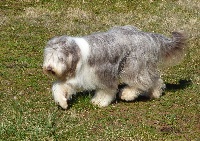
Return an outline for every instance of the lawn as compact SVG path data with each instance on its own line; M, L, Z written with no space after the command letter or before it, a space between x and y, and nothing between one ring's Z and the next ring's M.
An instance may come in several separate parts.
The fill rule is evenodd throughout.
M102 1L98 0L41 0L2 0L0 3L0 140L4 141L7 140L71 140L104 141L108 140L117 141L148 141L163 140L200 141L200 50L200 2L197 0L146 0L142 1L134 0L106 0ZM160 99L152 100L148 100L141 98L132 102L125 102L117 99L113 104L105 108L99 108L94 106L89 102L94 92L83 92L73 97L68 110L63 110L56 106L52 98L51 89L53 78L45 76L42 72L43 54L43 50L47 41L54 36L62 35L79 36L86 35L94 32L103 31L118 25L133 25L145 31L151 32L155 32L170 36L172 31L184 31L188 38L187 43L188 49L184 59L180 64L163 70L162 77L167 85L165 93Z

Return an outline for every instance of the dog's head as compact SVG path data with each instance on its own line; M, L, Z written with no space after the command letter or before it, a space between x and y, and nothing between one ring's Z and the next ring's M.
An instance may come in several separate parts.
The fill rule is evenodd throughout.
M80 50L78 46L70 37L66 36L61 36L59 37L55 37L49 41L48 42L46 46L44 51L44 55L43 70L45 74L57 76L56 77L59 79L66 79L67 77L71 77L74 75L75 75L76 66L80 58Z

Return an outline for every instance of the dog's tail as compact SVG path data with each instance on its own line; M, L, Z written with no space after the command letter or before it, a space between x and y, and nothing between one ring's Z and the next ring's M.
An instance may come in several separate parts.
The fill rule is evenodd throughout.
M164 43L164 46L161 47L161 51L162 65L164 62L164 66L174 65L178 63L182 60L185 55L186 47L186 37L183 33L177 32L172 32L172 38L171 40Z

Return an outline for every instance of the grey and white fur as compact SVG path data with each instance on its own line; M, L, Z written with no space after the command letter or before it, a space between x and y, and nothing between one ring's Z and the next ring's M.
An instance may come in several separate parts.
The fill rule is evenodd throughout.
M171 39L160 34L144 32L133 26L128 25L124 26L115 27L105 32L101 32L81 37L60 36L52 38L47 44L44 53L44 58L43 69L45 73L56 76L57 80L53 85L52 89L55 102L65 109L68 107L67 101L75 94L79 91L86 90L97 90L91 101L92 103L101 107L108 106L116 97L118 90L118 85L125 84L126 86L120 91L119 96L122 100L131 101L135 99L140 95L145 93L151 98L158 98L162 95L163 89L165 86L160 76L158 68L159 64L167 64L177 58L178 60L182 56L185 46L185 38L183 34L178 32L173 32Z

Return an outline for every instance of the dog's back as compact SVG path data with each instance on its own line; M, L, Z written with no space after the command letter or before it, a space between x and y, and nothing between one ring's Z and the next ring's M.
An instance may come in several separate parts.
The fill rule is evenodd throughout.
M149 84L153 76L158 76L157 68L158 64L169 62L169 60L172 60L177 57L181 57L176 54L180 54L183 52L185 39L182 33L174 32L173 34L173 38L169 38L164 36L164 35L153 33L144 32L132 26L123 26L121 27L115 27L111 29L106 32L102 32L93 34L83 37L90 45L90 49L91 51L88 60L89 65L96 68L97 73L101 79L107 85L116 84L113 82L121 77L125 76L125 80L131 79L134 80L136 76L140 75L146 71L149 77Z
M135 52L135 56L139 58L143 57L148 60L149 60L153 59L154 61L167 63L168 62L178 62L176 61L170 61L172 60L181 58L185 49L185 40L186 40L185 36L181 33L177 32L173 32L172 34L172 38L169 38L160 34L144 32L133 26L127 25L129 26L123 26L115 27L111 29L106 32L95 33L85 37L88 42L90 43L91 47L91 52L94 54L95 58L91 60L102 61L100 59L105 58L111 62L116 62L117 60L115 59L123 59L119 57L116 56L126 56L130 52ZM106 60L102 60L104 63L105 61Z

